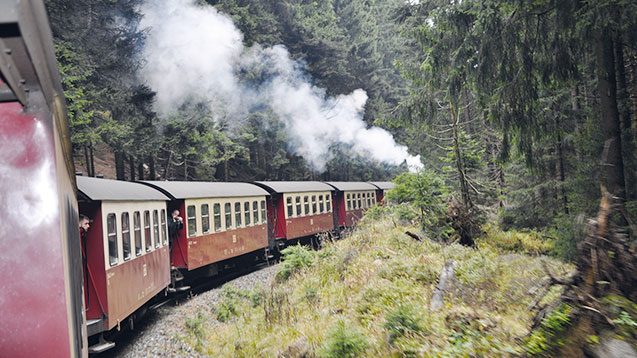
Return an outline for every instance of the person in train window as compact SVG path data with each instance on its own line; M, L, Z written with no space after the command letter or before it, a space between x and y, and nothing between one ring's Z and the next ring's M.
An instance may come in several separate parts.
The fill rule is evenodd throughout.
M86 241L87 233L90 227L90 218L84 214L80 214L79 217L79 230L81 242L81 248L82 256L83 260L86 260Z
M172 249L172 244L174 240L178 237L179 230L183 229L183 218L179 216L180 212L176 209L172 211L172 212L168 222L169 240L169 245Z

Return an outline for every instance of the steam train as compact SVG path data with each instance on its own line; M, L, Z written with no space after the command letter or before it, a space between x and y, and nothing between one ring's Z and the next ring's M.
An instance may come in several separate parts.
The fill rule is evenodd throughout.
M0 205L4 216L0 227L0 270L4 275L0 297L0 357L79 357L111 348L113 344L102 339L104 333L132 323L137 313L147 308L157 296L187 289L188 278L210 277L233 265L249 265L258 257L268 257L290 242L353 225L365 209L380 201L391 183L294 182L217 183L191 182L126 182L75 176L66 107L45 8L40 0L17 0L1 3L0 28ZM166 222L172 209L181 210L185 223L170 248ZM83 246L78 233L78 216L80 212L94 219Z
M77 176L79 211L94 219L86 238L84 273L84 288L88 334L91 339L90 352L100 352L110 348L114 345L101 337L103 333L120 328L122 324L133 325L138 313L146 310L164 295L189 289L188 282L217 275L229 267L244 267L274 256L281 248L298 241L353 226L366 210L382 200L386 190L393 186L388 182L305 182L263 181L250 183L154 181L129 182ZM169 248L167 223L173 210L178 210L184 215L183 224Z

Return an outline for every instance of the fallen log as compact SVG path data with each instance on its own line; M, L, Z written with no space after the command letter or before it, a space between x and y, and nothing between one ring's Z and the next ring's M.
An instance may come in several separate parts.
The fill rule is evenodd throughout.
M444 295L447 290L449 285L453 282L454 276L455 261L451 260L446 262L440 273L437 285L432 297L430 304L430 309L433 311L437 311L442 307L444 300Z

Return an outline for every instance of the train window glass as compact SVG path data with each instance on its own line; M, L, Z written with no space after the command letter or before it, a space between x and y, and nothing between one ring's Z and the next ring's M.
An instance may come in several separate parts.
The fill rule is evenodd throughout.
M319 205L319 213L323 213L325 208L324 198L323 195L319 195L318 199Z
M377 203L376 198L376 193L374 192L372 192L372 201L375 205L376 201Z
M107 216L107 230L108 244L109 262L110 266L116 265L118 262L117 232L116 217L114 213L109 213Z
M138 256L142 254L142 246L141 223L141 218L139 210L134 212L133 221L134 234L135 244L135 252L136 256Z
M202 227L202 233L206 233L210 232L210 224L209 209L209 205L207 204L202 204L200 208L201 209Z
M287 216L288 218L293 216L293 210L292 197L287 197L286 200L287 212Z
M188 237L192 237L196 235L197 230L196 217L196 209L195 205L191 205L187 207L187 219L188 225L187 229L188 233Z
M225 223L225 229L228 230L232 228L232 210L231 203L225 203L224 207Z
M215 231L221 231L222 227L221 212L221 206L219 203L215 203L214 205L213 203L214 224Z
M300 196L296 196L295 199L296 212L296 216L300 216L302 215L302 211L301 198Z
M159 225L158 210L153 210L153 223L154 241L155 239L154 244L155 248L161 247L160 246L161 242L160 241L160 234Z
M312 214L316 214L317 212L317 199L316 195L314 195L311 197L312 203Z
M262 223L266 223L267 219L266 217L265 200L261 200L263 201L260 201L261 221Z
M242 220L241 203L237 202L234 206L235 212L235 224L236 228L238 228L242 226Z
M361 193L359 193L357 194L358 208L360 209L362 208L362 204L361 195L362 197Z
M145 245L145 249L148 253L151 250L152 246L152 242L150 216L150 211L146 210L145 212L144 210L144 231Z
M330 212L332 210L331 205L331 197L328 195L326 195L326 208L327 212Z
M160 216L161 220L161 239L164 246L167 244L167 237L166 220L166 216L165 209L162 209L161 212Z
M367 199L368 207L371 207L373 205L372 200L372 198L371 193L368 193L367 195Z
M131 259L131 246L130 223L129 212L125 212L121 214L122 235L123 251L123 256L125 261Z
M252 203L253 215L253 221L255 225L259 223L260 223L259 218L259 212L258 203L257 201L253 201Z
M250 202L244 202L244 206L245 222L245 226L249 226L251 223L251 217Z
M348 194L350 193L346 194L346 210L351 210L350 194Z
M304 196L304 200L303 198L304 204L304 210L303 214L305 215L309 215L310 213L310 209L309 196Z

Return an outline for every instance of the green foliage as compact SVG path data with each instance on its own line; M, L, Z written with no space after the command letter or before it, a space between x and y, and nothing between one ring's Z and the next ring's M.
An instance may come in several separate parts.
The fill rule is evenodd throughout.
M350 324L346 324L344 320L339 320L331 329L319 353L319 357L332 358L352 358L362 356L368 345L364 335L354 326Z
M430 171L423 171L419 173L404 173L395 178L394 182L396 186L386 194L389 201L401 204L409 203L417 209L420 221L423 228L434 229L438 231L445 216L446 210L446 201L448 193L448 189L441 177ZM396 209L402 212L398 215L407 218L406 207Z
M567 304L563 303L546 316L543 320L539 328L532 333L525 343L525 348L528 354L536 356L539 355L543 355L549 352L553 349L562 346L564 342L561 335L570 324L571 320L572 307Z
M294 274L302 270L311 266L314 262L316 258L316 253L307 247L299 245L293 245L282 250L282 255L283 261L281 264L276 276L279 281L284 281L290 278Z
M479 244L487 245L503 251L510 251L514 252L534 255L547 254L553 251L554 247L554 241L547 237L543 237L540 233L531 230L525 231L510 230L504 231L500 230L497 226L488 223L484 228L485 233L484 237L479 240Z
M611 320L615 325L616 330L619 335L629 339L637 339L637 303L632 302L631 300L623 296L617 295L608 295L601 300L605 310L611 318Z
M387 330L389 343L393 345L398 338L410 335L420 334L426 331L418 315L416 308L411 305L400 305L387 315L384 327Z
M185 325L187 331L190 336L194 337L195 341L195 349L201 353L206 333L205 327L206 317L199 311L195 317L186 318Z

